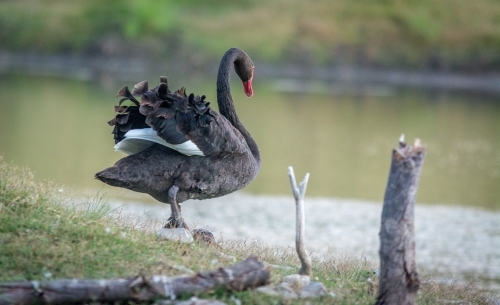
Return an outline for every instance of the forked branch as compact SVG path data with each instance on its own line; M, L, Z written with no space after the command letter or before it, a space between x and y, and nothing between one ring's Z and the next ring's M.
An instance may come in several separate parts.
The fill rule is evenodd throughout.
M299 275L306 275L311 276L311 266L312 264L311 259L306 249L305 244L305 220L304 199L308 181L309 177L309 173L306 173L305 177L298 187L297 187L293 169L290 165L288 168L288 173L290 180L292 191L295 199L296 207L296 250L300 260L301 264L299 271Z

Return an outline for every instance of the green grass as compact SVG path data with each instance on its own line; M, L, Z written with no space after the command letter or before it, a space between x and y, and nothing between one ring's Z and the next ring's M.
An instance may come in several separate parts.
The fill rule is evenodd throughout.
M405 1L387 0L383 1L347 0L332 1L324 0L303 1L295 0L280 0L270 1L254 0L234 1L220 0L207 2L198 0L178 1L153 0L141 1L123 0L72 2L60 0L43 1L39 0L9 0L0 2L0 38L3 48L19 51L60 52L85 52L106 49L104 41L108 39L123 42L116 45L117 50L108 50L103 52L119 53L130 52L136 55L155 54L164 58L176 53L195 55L202 58L219 58L228 47L236 45L250 52L254 58L271 62L305 62L311 64L345 63L389 67L393 66L426 69L459 70L463 69L471 71L500 70L500 55L497 51L500 46L500 6L497 0L440 0Z
M27 280L48 280L66 278L104 278L127 277L141 273L147 275L160 274L175 276L183 274L186 267L194 271L211 270L232 264L253 254L258 255L260 259L272 264L293 267L290 269L272 268L271 282L276 283L285 275L293 274L299 263L293 249L277 248L243 240L220 240L221 249L195 244L184 244L159 240L148 229L148 224L135 219L110 214L109 207L100 196L83 200L74 199L75 195L60 192L59 186L37 181L29 170L16 167L0 160L0 282ZM374 264L363 259L356 259L340 256L323 260L313 259L313 272L315 277L326 285L329 290L335 293L335 297L328 297L312 301L323 304L373 304L377 281L374 275ZM425 281L418 297L418 304L446 304L450 301L461 301L473 304L488 304L485 293L474 286L446 285ZM199 297L219 299L229 304L233 303L232 298L237 298L244 304L307 304L305 300L291 302L275 297L270 297L251 291L234 293L218 292L204 294Z

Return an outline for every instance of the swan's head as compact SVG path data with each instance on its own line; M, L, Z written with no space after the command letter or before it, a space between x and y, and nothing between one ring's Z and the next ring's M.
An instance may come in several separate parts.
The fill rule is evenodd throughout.
M235 71L242 81L245 93L248 97L252 97L253 94L252 83L254 72L254 65L249 56L245 54L241 59L235 61L234 64Z

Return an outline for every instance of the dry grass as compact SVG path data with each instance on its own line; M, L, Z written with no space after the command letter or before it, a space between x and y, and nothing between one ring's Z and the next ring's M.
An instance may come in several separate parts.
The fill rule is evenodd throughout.
M155 236L147 230L148 222L114 213L110 216L109 207L101 196L80 200L75 199L75 195L59 192L60 188L50 184L36 181L30 171L0 161L0 271L0 282L24 280L47 280L65 278L103 278L126 277L138 274L161 274L173 276L185 274L188 269L194 271L209 270L232 264L251 255L257 255L272 266L272 283L280 282L281 276L296 273L299 263L294 249L274 247L247 240L220 240L221 250L196 244L185 244L157 240ZM335 295L312 301L323 304L373 304L377 287L377 278L374 272L375 265L367 260L333 256L327 259L313 258L313 277L326 285ZM459 302L466 304L491 304L491 298L472 284L466 286L441 284L425 280L418 295L418 304L447 304ZM237 299L244 304L309 304L311 300L298 300L292 301L264 295L250 291L235 293L216 292L199 297L216 298L231 304Z

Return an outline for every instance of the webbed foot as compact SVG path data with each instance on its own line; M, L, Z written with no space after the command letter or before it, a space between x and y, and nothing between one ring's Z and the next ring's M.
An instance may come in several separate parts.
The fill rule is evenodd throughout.
M164 227L165 228L169 229L170 228L184 228L188 230L189 230L188 226L185 223L181 215L181 208L179 204L177 203L176 198L177 193L179 189L177 186L173 185L168 190L169 203L171 207L171 215L167 221L167 222Z
M181 217L177 218L175 218L171 216L171 217L168 218L166 223L164 227L165 228L169 229L174 228L184 228L188 230L189 230L189 228Z

